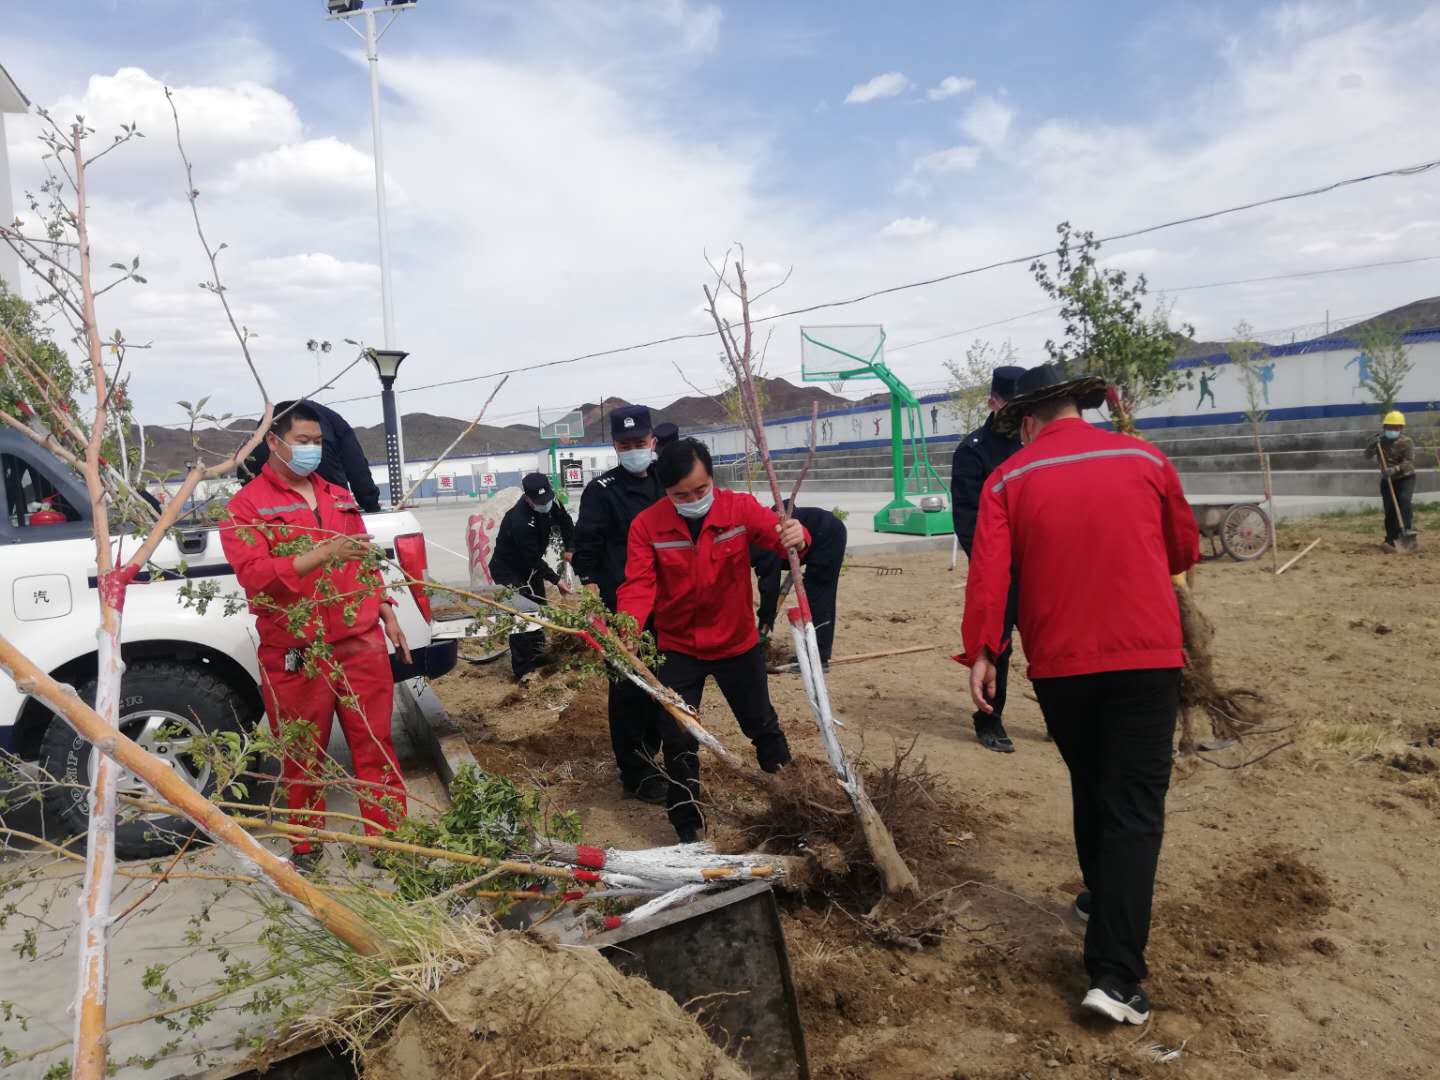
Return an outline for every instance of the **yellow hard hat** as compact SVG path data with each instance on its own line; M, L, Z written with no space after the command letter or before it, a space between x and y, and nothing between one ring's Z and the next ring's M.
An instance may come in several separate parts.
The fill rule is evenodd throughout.
M1397 410L1392 410L1383 417L1382 426L1405 426L1406 422L1404 414Z

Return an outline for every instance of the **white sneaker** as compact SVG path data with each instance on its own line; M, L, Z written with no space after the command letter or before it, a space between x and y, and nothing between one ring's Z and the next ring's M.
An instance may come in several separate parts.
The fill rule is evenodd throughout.
M1150 1018L1151 1005L1146 995L1138 989L1128 996L1117 990L1097 986L1090 989L1081 1003L1082 1007L1102 1015L1115 1022L1142 1025Z

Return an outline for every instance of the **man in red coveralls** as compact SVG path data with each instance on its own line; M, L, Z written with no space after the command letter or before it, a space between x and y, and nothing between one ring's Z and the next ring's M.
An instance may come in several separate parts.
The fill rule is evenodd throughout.
M1049 363L1025 372L996 422L1018 432L1023 447L985 479L968 578L963 630L972 699L983 714L992 711L997 659L1004 651L1005 607L1013 571L1019 582L1018 622L1036 695L1049 730L1070 772L1076 848L1087 891L1076 898L1076 915L1088 923L1083 954L1091 985L1081 1005L1117 1022L1145 1023L1151 1003L1142 989L1155 874L1161 845L1184 654L1178 607L1170 579L1199 561L1197 528L1175 470L1163 453L1145 441L1100 429L1082 419L1082 410L1102 404L1106 382Z
M698 710L707 676L713 676L743 731L753 742L761 769L774 773L790 761L790 750L768 695L767 672L757 630L749 554L752 544L784 556L788 548L806 549L811 537L793 517L781 525L779 517L747 494L715 488L709 451L704 444L689 438L669 443L661 453L655 469L666 496L636 516L630 526L625 579L618 592L618 607L643 627L653 612L656 638L664 657L658 679ZM661 713L661 739L668 779L667 802L669 817L682 843L695 842L704 823L700 807L698 744L670 715Z
M318 416L303 401L276 418L266 437L271 455L258 474L230 500L222 538L224 549L256 617L263 696L273 732L299 720L313 730L285 754L282 769L289 807L324 810L323 787L315 783L337 712L361 785L359 799L367 835L389 830L406 814L406 796L391 739L393 684L385 634L408 663L409 650L378 570L360 562L371 549L359 509L350 492L315 475L324 441ZM322 858L320 845L302 841L293 845L293 860L303 870L313 869ZM302 625L292 626L290 611L305 602L315 603ZM323 828L323 817L300 814L291 821ZM318 645L328 656L308 651Z

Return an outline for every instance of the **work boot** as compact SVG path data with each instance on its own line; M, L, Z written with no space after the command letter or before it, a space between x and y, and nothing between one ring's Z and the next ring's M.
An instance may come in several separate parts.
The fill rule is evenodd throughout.
M1001 753L1015 753L1014 745L999 717L980 713L973 715L977 739L986 749Z
M1076 896L1073 907L1073 913L1078 920L1087 924L1091 917L1092 903L1092 893L1088 890L1084 890Z
M693 825L680 826L676 825L676 830L678 842L682 844L690 844L699 842L700 838L698 828Z
M782 732L764 736L756 744L757 761L764 772L774 774L791 762L792 758L788 743Z
M668 783L664 777L652 774L633 786L624 786L624 797L655 805L665 805Z

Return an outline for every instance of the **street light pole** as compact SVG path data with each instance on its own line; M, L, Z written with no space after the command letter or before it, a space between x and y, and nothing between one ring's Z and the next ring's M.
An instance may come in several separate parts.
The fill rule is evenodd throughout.
M373 9L363 8L364 36L369 71L372 129L372 141L377 211L379 257L381 276L383 342L386 349L394 348L394 315L389 254L387 201L386 197L379 72L378 39Z
M366 357L374 367L381 381L383 414L386 436L386 456L391 507L398 507L404 495L404 485L401 450L398 435L398 421L395 396L393 388L400 364L408 354L401 350L369 348L365 350Z
M383 343L386 350L395 349L394 309L388 234L388 211L386 195L380 90L378 43L400 13L412 9L415 3L390 3L385 10L392 12L390 20L377 32L374 8L351 0L340 11L337 3L331 3L329 18L341 20L364 41L369 72L372 131L372 154L374 165L381 289ZM385 400L385 417L388 459L393 455L397 462L391 466L392 472L398 467L403 477L404 446L403 431L398 413L394 408L393 375L389 383L382 382L382 395ZM357 17L361 19L363 31L355 27L350 20ZM392 440L395 444L393 453L389 446ZM392 495L392 499L399 499L399 493Z

